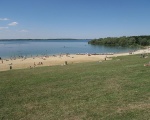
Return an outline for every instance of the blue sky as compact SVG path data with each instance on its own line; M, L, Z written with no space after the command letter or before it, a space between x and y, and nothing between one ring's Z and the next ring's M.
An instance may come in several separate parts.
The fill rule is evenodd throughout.
M58 38L76 38L89 39L105 37L117 37L121 36L144 35L150 35L150 0L0 0L0 39L17 39L21 38L25 39L26 38L39 39L43 38L44 39L51 38L49 39Z

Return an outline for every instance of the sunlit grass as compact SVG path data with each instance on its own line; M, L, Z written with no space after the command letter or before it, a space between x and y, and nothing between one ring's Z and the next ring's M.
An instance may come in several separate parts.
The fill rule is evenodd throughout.
M88 63L74 64L63 66L41 67L41 68L18 70L13 70L2 72L0 72L0 119L19 119L28 120L45 119L49 120L68 119L78 120L83 119L88 120L99 119L110 120L108 119L121 120L133 119L140 120L146 120L150 118L150 67L143 67L144 63L148 63L150 60L150 56L145 59L140 57L140 55L133 55L135 56L117 57L110 61Z

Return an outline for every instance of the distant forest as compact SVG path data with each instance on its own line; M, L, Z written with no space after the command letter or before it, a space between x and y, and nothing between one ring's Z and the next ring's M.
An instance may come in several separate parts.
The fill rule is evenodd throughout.
M149 46L150 44L150 36L132 36L128 37L124 36L122 37L110 37L104 38L94 39L88 42L90 44L97 45L101 45L116 46L120 46L124 47L129 46L127 47L138 46Z

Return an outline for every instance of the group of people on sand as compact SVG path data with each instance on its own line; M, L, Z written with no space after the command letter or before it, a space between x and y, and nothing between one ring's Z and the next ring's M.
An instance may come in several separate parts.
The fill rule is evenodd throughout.
M37 65L43 65L43 62L39 62L38 64L35 63L34 61L34 67L36 67L36 65ZM30 66L30 70L32 67L33 66Z
M36 65L43 65L43 62L40 62ZM34 66L36 66L35 62L34 61Z
M12 68L12 63L8 65L11 65L9 67L11 71ZM3 64L3 60L0 56L1 63Z

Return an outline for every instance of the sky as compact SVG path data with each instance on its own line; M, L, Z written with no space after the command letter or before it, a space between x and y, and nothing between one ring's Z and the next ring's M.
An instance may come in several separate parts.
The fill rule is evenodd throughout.
M55 39L64 38L87 39L91 39L109 37L131 36L136 35L150 35L150 0L0 0L0 39Z

